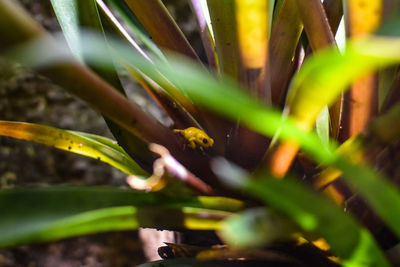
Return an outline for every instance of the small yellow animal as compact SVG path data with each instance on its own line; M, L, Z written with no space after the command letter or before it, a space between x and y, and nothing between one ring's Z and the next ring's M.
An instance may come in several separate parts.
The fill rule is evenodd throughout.
M190 128L182 129L174 129L173 131L180 134L189 142L189 146L193 149L197 148L196 147L196 143L201 149L202 147L207 148L213 146L214 142L214 140L208 136L205 132L195 127L188 127Z

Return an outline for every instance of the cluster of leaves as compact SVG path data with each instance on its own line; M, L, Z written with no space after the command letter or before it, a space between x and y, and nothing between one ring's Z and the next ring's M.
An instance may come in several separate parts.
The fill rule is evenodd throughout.
M135 191L110 188L60 187L1 190L0 246L5 247L104 231L150 227L161 229L215 230L230 249L204 249L195 256L203 260L230 259L300 261L282 254L272 256L262 249L281 240L314 240L322 237L330 250L321 257L337 256L343 266L389 265L382 250L394 244L382 239L384 228L396 241L400 234L400 196L397 185L378 168L382 162L380 155L397 143L400 136L399 80L400 40L396 35L397 22L392 20L398 9L396 1L326 0L295 1L283 0L188 0L199 28L207 63L201 61L160 0L51 1L63 32L63 38L49 35L12 1L0 0L0 48L5 56L37 70L87 102L102 113L117 142L100 136L22 122L0 121L0 134L52 146L101 160L129 174L128 181ZM156 100L174 122L173 128L168 128L126 98L117 73L124 67ZM190 148L184 138L172 129L200 128L215 140L213 148ZM349 39L344 49L338 50L334 36L343 17ZM191 191L174 191L174 197L169 196L174 178L190 187ZM124 29L111 11L118 13L135 37ZM354 208L363 209L364 218L354 218L361 213ZM343 205L355 213L343 213ZM137 189L152 191L162 188L161 192L141 192ZM251 248L255 253L239 252Z

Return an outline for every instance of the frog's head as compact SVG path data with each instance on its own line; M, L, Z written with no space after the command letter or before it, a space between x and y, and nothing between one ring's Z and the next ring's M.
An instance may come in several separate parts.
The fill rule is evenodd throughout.
M212 147L214 143L214 140L208 136L208 135L204 133L205 134L198 135L196 139L198 144L203 147L208 148L208 147Z

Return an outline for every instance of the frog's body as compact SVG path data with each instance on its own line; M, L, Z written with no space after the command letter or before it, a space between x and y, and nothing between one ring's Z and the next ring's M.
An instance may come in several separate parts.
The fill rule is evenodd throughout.
M214 140L208 136L205 132L195 127L188 127L190 128L182 129L174 129L174 132L181 134L189 143L189 145L192 149L196 149L196 143L200 148L204 147L205 148L212 147L214 143Z

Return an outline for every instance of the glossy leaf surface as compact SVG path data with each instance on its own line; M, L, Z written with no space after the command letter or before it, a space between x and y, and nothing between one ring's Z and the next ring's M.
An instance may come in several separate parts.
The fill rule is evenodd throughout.
M146 175L147 173L137 165L117 143L110 139L103 137L90 134L73 131L64 130L48 126L36 124L20 122L0 121L0 135L11 137L34 142L64 150L79 154L99 160L109 164L128 174Z

